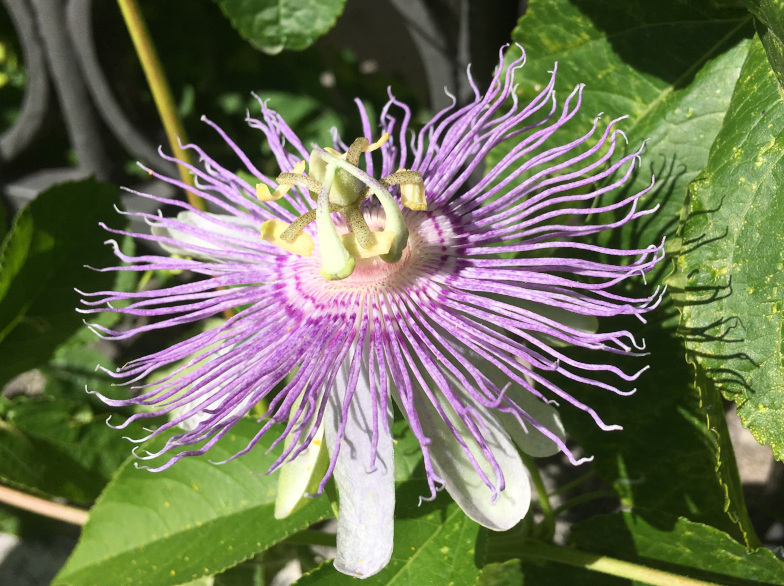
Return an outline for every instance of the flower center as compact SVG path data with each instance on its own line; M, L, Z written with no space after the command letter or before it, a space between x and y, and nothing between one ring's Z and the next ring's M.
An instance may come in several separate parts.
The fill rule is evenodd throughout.
M387 263L394 263L400 260L408 240L408 231L399 204L387 189L399 184L401 194L400 203L409 209L421 211L426 210L424 183L419 172L402 169L377 180L358 167L361 154L379 149L390 137L385 133L380 140L372 144L364 137L358 138L353 142L347 152L342 154L330 148L314 148L310 155L309 172L304 174L306 163L302 161L295 165L292 173L281 173L277 178L278 186L273 193L263 182L256 186L258 199L267 202L274 201L284 196L293 185L306 189L317 205L290 224L277 220L267 220L262 227L260 237L282 249L301 256L310 256L314 247L312 237L302 230L314 220L321 253L321 275L330 280L341 280L352 274L356 265L356 259L378 258ZM384 231L372 231L365 220L362 209L363 202L372 195L376 197L384 210L385 222ZM332 213L339 213L350 232L339 236L332 218Z

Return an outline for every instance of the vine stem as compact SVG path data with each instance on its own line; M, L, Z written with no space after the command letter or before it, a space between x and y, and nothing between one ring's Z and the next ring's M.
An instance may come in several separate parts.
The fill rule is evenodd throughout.
M0 502L18 508L55 519L68 523L81 526L85 524L89 515L87 511L73 507L57 503L37 497L0 485Z
M719 584L692 578L601 555L581 551L576 549L551 545L537 540L527 539L520 549L520 557L538 560L547 560L565 564L618 577L634 580L656 586L720 586Z
M187 138L181 122L176 110L170 88L148 30L140 11L136 0L117 0L143 70L152 93L153 98L162 121L169 143L176 158L186 163L190 163L190 156L180 145L180 141L187 144ZM190 204L197 209L205 211L206 207L203 201L193 192L187 191L187 197ZM180 176L183 182L192 187L194 186L193 178L184 166L178 165Z
M550 541L554 535L555 527L555 516L549 498L547 491L538 468L532 458L521 451L520 456L530 475L533 484L537 493L538 501L543 517L542 521L537 529L539 530L537 537L546 541Z

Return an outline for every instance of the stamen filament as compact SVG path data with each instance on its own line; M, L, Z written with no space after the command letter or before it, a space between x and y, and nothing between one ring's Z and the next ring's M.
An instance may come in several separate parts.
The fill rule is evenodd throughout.
M345 207L343 211L347 221L356 237L356 241L360 247L367 249L373 246L376 242L373 234L367 224L361 211L357 205Z

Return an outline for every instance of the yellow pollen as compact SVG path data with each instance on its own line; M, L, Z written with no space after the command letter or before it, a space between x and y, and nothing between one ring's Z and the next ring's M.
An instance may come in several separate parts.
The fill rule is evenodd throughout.
M324 150L336 157L345 160L346 154L348 153L341 153L334 149L330 147L325 147Z
M268 202L277 200L286 194L292 186L285 184L279 185L274 192L270 192L269 187L263 183L258 183L256 186L256 196L261 201ZM302 174L306 167L306 163L304 160L300 160L292 169L292 173L297 174Z
M345 234L341 236L342 243L350 255L356 258L370 258L388 253L392 245L395 235L393 231L384 231L380 232L373 232L375 243L367 248L361 247L357 241L356 234L352 233Z
M285 196L294 184L308 191L317 204L315 208L306 212L290 224L277 220L269 220L262 225L261 238L284 250L300 256L309 257L315 248L313 238L302 230L315 220L321 257L321 275L328 280L341 280L351 275L355 267L355 259L379 258L386 263L394 263L399 261L408 241L408 230L400 206L421 212L427 209L423 179L419 172L402 169L377 180L368 176L358 165L359 154L379 150L390 138L389 133L385 133L373 144L364 137L357 138L346 153L340 153L333 148L315 149L310 154L307 173L303 176L306 166L305 161L299 161L293 168L291 173L284 172L277 177L278 186L272 193L266 184L260 183L255 187L258 200L270 202ZM372 232L362 211L363 203L367 197L375 197L384 209L384 231ZM331 214L340 214L350 233L344 234L338 233ZM397 202L388 189L399 185L401 199Z
M314 244L312 238L308 234L301 232L289 243L281 238L281 234L288 228L288 224L279 220L274 219L266 221L262 226L261 233L262 239L282 249L297 255L305 257L309 257L314 249Z
M374 143L370 144L363 148L363 152L371 152L379 148L388 141L390 137L389 133L384 133L379 140Z
M420 179L420 183L402 183L400 186L401 200L401 204L409 209L416 211L427 211L427 205L424 184ZM398 173L405 172L408 170L402 168L397 170Z

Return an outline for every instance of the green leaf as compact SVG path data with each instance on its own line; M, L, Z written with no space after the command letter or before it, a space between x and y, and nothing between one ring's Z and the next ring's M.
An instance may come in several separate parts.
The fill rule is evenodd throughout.
M236 30L255 47L269 54L276 54L284 49L299 50L307 48L318 38L331 29L343 11L345 0L216 0Z
M255 560L249 560L231 568L217 575L213 579L214 581L212 586L265 586L264 569L263 563Z
M784 304L781 293L784 288L784 199L780 179L784 174L784 107L775 78L768 65L762 45L756 39L743 68L724 125L712 147L708 166L690 188L681 228L682 247L676 263L676 272L670 281L682 314L679 332L684 337L690 360L704 376L712 381L725 398L737 401L740 418L760 443L769 444L777 458L784 459Z
M396 498L394 549L389 565L378 574L362 581L363 586L416 584L420 586L451 584L458 586L474 586L480 572L475 557L475 546L480 526L466 517L460 508L443 493L432 502L423 502L419 506L419 498L425 488L424 482L412 481L397 485ZM329 561L296 582L296 586L331 585L355 583L355 578L338 573Z
M762 582L766 584L784 584L784 564L769 550L761 548L751 552L728 535L712 527L663 514L644 510L634 510L610 515L600 515L574 525L569 540L581 550L596 553L706 581L737 585Z
M0 303L4 299L13 280L23 267L33 236L33 222L28 206L16 216L9 232L5 237L0 248ZM3 335L2 329L0 335Z
M6 209L4 205L0 205L0 242L3 241L7 233L8 228L7 221L7 213Z
M395 482L402 482L414 478L425 478L424 469L421 465L423 458L421 448L418 441L411 430L407 422L401 418L396 418L392 427L392 432L394 443Z
M112 398L127 398L127 391L123 388L115 386L116 379L97 367L98 365L112 372L116 369L115 363L98 349L87 346L72 344L65 344L58 348L49 363L39 366L40 371L46 378L44 393L48 396L68 399L90 404L96 412L117 413L117 409L109 407L94 395L86 395L85 389ZM90 337L95 338L93 333L89 331Z
M769 62L777 77L780 87L784 92L784 3L780 0L746 0L747 7L756 17L755 25L767 54Z
M559 0L533 0L512 36L524 45L528 60L518 79L524 100L532 98L555 61L559 61L556 86L562 97L581 81L586 83L581 115L559 131L561 143L577 137L590 128L595 114L604 110L608 118L629 113L630 119L621 124L633 149L648 138L640 171L631 184L632 191L648 186L652 171L656 176L656 185L641 203L645 207L661 206L655 214L601 236L595 243L623 248L649 246L674 233L689 181L699 174L708 161L709 146L720 129L749 44L736 40L750 28L749 14L735 9L720 9L707 2L676 2L652 3L615 0L600 3ZM674 334L678 316L668 296L648 318L647 324L621 319L599 326L604 329L627 329L646 342L648 357L612 362L632 373L649 364L651 368L624 389L638 388L633 397L619 397L606 392L577 386L568 387L576 397L595 408L606 422L623 425L624 431L606 432L599 430L591 418L566 408L561 411L567 430L594 459L593 466L618 495L624 505L658 509L711 524L739 538L755 542L740 490L740 483L723 421L713 421L722 415L721 405L706 402L694 386L694 374L686 362L683 344ZM645 285L637 282L633 294L648 295L672 265L665 261ZM604 359L593 353L572 348L569 354L588 363Z
M493 563L489 564L482 568L479 578L475 586L511 586L523 584L524 579L521 569L519 560L513 559L505 562Z
M588 132L600 111L605 122L620 116L629 116L618 125L627 135L630 149L635 150L646 140L642 166L629 186L636 193L650 185L652 173L656 175L656 185L640 202L640 208L660 206L659 212L607 234L615 246L634 247L660 243L664 237L674 234L688 183L706 166L709 146L719 130L746 49L745 44L729 51L743 35L751 33L751 20L744 10L718 8L708 1L686 3L670 0L652 4L644 0L611 0L598 3L591 0L532 0L511 37L525 48L526 64L516 75L521 101L528 101L540 92L557 61L556 89L561 103L578 84L585 83L580 114L557 132L559 144L564 144ZM515 145L511 140L491 154L499 160ZM666 270L664 263L652 280L658 283Z
M104 267L114 263L114 257L110 247L103 244L108 235L97 223L102 220L116 226L122 219L112 207L119 201L116 188L90 180L58 185L42 193L19 213L0 250L0 357L0 386L16 375L46 361L55 349L81 327L83 317L74 310L79 304L79 296L73 289L98 290L110 287L115 276L88 269L85 265Z
M243 419L204 456L185 458L169 469L156 473L136 469L133 457L121 469L93 507L76 549L54 581L54 585L86 586L104 584L108 575L118 584L168 586L215 574L242 561L331 514L328 500L322 496L284 520L273 520L277 476L264 474L277 456L265 453L275 438L268 435L249 453L224 465L211 465L210 460L224 460L245 447L259 429L259 423ZM159 438L146 447L151 450L161 447L166 438Z
M18 509L0 506L0 533L15 535L19 535L21 525L21 521Z
M128 447L117 432L106 426L104 415L95 416L86 404L45 397L31 399L21 397L14 400L0 399L0 478L3 482L46 495L63 497L81 503L91 503L105 486L113 472L120 466L127 456ZM134 425L133 432L142 432L141 425Z

